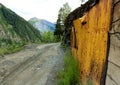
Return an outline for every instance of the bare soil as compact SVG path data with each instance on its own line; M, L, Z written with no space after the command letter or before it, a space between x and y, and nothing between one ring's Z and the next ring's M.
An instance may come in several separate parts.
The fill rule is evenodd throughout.
M20 51L21 52L14 53L9 55L1 56L0 57L0 85L57 85L57 77L59 70L60 70L64 67L63 66L64 53L60 46L60 43L51 43L53 44L36 45L31 45L25 46L25 49Z

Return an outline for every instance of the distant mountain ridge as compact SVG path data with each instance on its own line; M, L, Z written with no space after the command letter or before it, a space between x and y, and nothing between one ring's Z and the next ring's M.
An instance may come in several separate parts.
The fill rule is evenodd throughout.
M41 37L40 32L25 20L14 12L6 7L0 3L0 46L2 45L6 45L14 43L27 42L34 42L41 41Z
M35 17L33 18L31 18L28 22L36 28L42 32L49 31L54 31L55 29L55 24L43 19L39 19Z

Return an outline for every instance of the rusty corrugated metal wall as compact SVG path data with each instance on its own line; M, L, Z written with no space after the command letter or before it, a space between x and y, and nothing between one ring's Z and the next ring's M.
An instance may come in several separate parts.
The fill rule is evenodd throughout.
M81 74L80 74L82 81L82 85L87 85L89 83L93 82L94 84L95 85L100 85L100 82L103 70L104 70L104 66L106 59L108 37L108 33L110 25L111 8L112 0L99 0L99 3L94 6L88 11L84 14L84 16L80 18L73 21L73 25L75 25L72 27L71 40L72 51L74 55L75 55L79 62L80 70Z

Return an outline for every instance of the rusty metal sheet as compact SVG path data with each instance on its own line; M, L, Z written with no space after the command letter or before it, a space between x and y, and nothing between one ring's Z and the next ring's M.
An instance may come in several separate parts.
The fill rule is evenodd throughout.
M79 62L79 66L81 74L82 85L85 85L91 81L95 84L93 85L100 85L100 82L103 69L106 59L107 46L108 34L110 24L111 8L112 0L100 0L100 2L88 11L86 12L84 16L80 18L73 21L74 27L72 29L72 35L71 39L72 51L74 55L78 57L77 58ZM76 42L76 47L75 45Z

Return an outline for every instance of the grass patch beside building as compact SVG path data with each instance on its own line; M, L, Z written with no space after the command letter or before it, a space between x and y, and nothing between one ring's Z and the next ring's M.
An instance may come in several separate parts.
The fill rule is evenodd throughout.
M58 81L58 85L79 85L79 79L80 81L79 75L80 77L79 70L78 63L72 54L70 50L67 50L64 61L64 69L63 70L59 72L59 74L58 78L59 76Z

